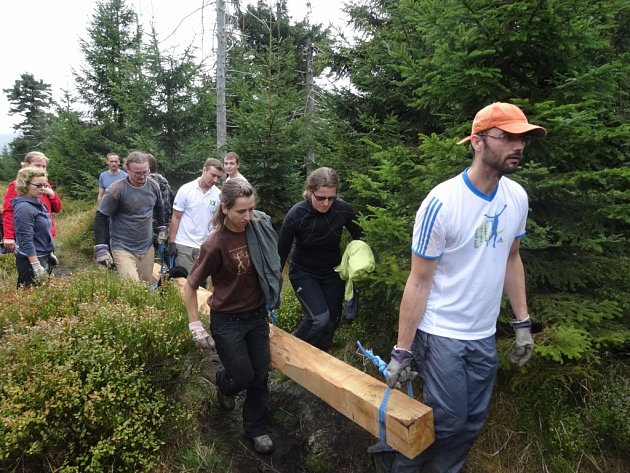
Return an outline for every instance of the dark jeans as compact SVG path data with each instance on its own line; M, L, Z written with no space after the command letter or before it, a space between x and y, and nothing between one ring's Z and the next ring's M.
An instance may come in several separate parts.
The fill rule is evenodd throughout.
M16 253L16 268L18 273L17 288L36 286L33 269L28 257L19 253ZM52 271L52 266L49 262L49 255L45 255L43 256L38 256L38 259L43 268L47 271L49 275Z
M338 273L333 271L323 276L313 274L294 265L290 271L290 280L304 313L304 318L293 335L324 351L328 351L332 343L335 331L340 323L345 285Z
M210 327L223 368L217 374L217 388L226 395L232 396L246 389L246 396L243 408L243 424L245 436L250 439L267 433L267 419L269 392L268 383L268 373L270 360L269 341L269 326L266 320L266 312L264 307L247 314L230 314L212 311Z

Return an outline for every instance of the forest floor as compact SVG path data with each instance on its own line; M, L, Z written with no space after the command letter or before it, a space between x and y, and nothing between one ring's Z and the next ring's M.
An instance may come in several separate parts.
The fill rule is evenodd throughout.
M236 397L236 408L232 411L225 411L218 407L216 400L212 399L198 416L203 434L209 444L218 438L223 438L221 443L234 442L230 449L232 456L229 473L273 472L280 473L314 472L363 473L373 471L366 449L377 440L371 435L293 381L272 370L270 376L269 432L276 448L269 456L256 453L250 441L244 437L242 427L242 411L244 392ZM216 396L214 384L215 373L221 368L218 356L212 352L201 361L200 372L213 385L211 391Z

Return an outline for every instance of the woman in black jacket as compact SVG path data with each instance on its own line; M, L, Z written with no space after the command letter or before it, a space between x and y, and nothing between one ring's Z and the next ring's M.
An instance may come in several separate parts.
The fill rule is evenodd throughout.
M340 322L345 284L334 269L341 261L340 245L343 228L347 229L353 239L360 239L363 235L363 231L356 221L355 213L349 204L338 197L339 179L335 171L327 167L322 167L315 170L308 176L305 190L303 194L304 200L294 205L286 215L280 234L278 248L282 268L294 247L289 268L289 278L304 312L304 318L294 333L295 336L327 352L332 344L334 333Z

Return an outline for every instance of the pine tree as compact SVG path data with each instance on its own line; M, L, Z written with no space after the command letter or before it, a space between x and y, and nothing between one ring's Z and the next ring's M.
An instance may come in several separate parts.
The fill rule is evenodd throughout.
M81 49L85 56L85 66L75 75L78 91L84 102L90 105L95 121L100 124L111 122L121 129L127 124L126 116L134 102L132 95L133 83L140 78L142 28L138 24L137 15L133 10L127 7L124 0L99 0L93 18L88 30L89 39L81 39Z
M14 83L12 87L3 90L11 106L9 110L9 115L21 115L23 119L12 127L21 134L10 143L12 159L16 164L13 166L8 166L11 180L15 177L15 172L26 153L38 149L42 149L46 131L51 118L50 113L51 109L54 105L50 85L39 80L29 73L23 73Z
M368 232L368 239L378 250L391 284L374 285L375 300L388 302L373 306L384 310L399 301L402 290L400 268L408 268L411 225L418 206L431 187L462 170L471 154L455 142L468 133L475 111L494 101L513 102L523 109L531 122L547 127L548 138L527 148L525 165L515 177L527 188L530 199L529 235L523 242L522 253L526 266L531 316L545 328L539 337L538 359L580 367L599 362L605 350L618 350L628 343L630 315L626 276L630 270L628 253L630 178L627 163L630 129L628 123L629 99L628 6L622 0L600 3L567 1L515 2L403 0L399 2L377 0L350 7L356 26L367 34L346 57L345 66L359 93L353 102L344 102L356 138L351 146L360 161L352 179L352 188L365 210L363 223ZM506 306L504 320L510 316Z

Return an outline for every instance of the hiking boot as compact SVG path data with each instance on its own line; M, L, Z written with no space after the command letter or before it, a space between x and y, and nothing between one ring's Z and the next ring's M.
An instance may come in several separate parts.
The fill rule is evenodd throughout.
M235 396L225 395L221 390L219 386L218 378L219 376L219 372L215 372L215 385L217 392L217 398L219 406L224 410L229 411L234 410L235 406Z
M368 456L371 460L372 465L377 473L391 473L396 456L396 451L390 447L381 440L378 441L378 442L370 446L367 450Z
M272 452L274 448L273 443L269 435L265 434L264 435L258 436L252 439L255 451L261 454L267 454Z
M229 411L234 410L235 406L235 397L224 394L217 386L217 398L219 406L224 410Z

